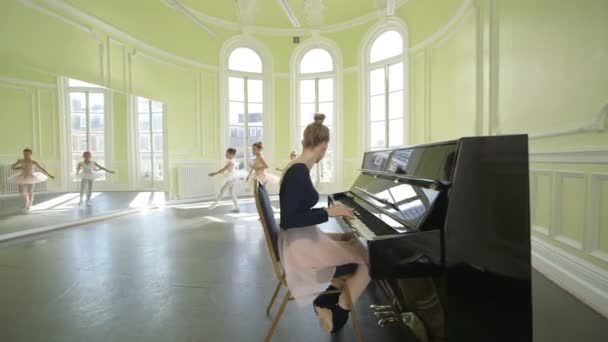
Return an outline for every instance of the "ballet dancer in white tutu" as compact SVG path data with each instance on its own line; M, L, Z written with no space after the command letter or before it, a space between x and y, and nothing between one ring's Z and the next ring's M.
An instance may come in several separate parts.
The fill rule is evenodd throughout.
M93 185L94 180L102 176L105 172L115 174L115 172L104 167L92 160L92 156L91 152L87 151L83 153L83 161L80 161L77 165L76 172L76 176L81 179L80 194L80 198L79 205L82 205L83 201L83 197L85 193L85 188L87 189L86 196L86 205L88 206L92 205L90 203Z
M248 182L254 179L256 179L265 186L278 184L281 179L277 176L266 172L269 167L262 153L263 147L262 142L257 142L252 145L252 151L255 157L250 163L250 170L246 180Z
M227 192L231 197L235 207L230 211L237 214L240 210L237 199L234 193L234 188L235 184L239 179L243 179L246 175L241 171L239 171L235 159L237 150L233 148L228 148L225 155L226 159L226 165L218 171L207 174L211 177L220 174L224 174L224 183L214 203L209 208L211 211L217 207L218 203L224 196Z
M14 170L20 170L22 171L9 177L8 181L14 184L18 184L18 189L24 201L24 211L28 211L32 206L34 198L33 192L34 184L45 182L49 178L54 179L54 176L51 175L34 160L32 158L32 150L28 148L23 150L23 159L19 159L10 167ZM37 167L41 172L33 171Z

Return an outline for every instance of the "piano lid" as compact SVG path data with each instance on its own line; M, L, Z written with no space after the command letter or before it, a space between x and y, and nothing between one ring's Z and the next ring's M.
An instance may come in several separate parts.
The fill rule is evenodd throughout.
M365 152L362 167L363 171L370 171L373 173L388 173L398 175L404 175L409 177L441 181L449 181L451 177L457 145L457 141L451 141L438 144L419 145L391 150L375 151Z

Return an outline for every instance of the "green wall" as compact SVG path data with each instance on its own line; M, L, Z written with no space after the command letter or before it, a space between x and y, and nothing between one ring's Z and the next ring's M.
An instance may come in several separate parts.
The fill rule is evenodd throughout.
M608 151L608 135L606 117L608 109L608 2L588 0L574 2L565 0L481 0L475 2L448 31L410 52L412 136L414 142L438 141L472 135L529 133L530 139L532 225L534 240L548 244L569 255L575 256L603 270L608 270Z

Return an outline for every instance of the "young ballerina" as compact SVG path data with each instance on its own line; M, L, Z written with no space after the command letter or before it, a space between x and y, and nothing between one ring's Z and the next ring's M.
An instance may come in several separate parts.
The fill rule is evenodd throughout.
M211 211L217 207L218 203L223 197L225 193L228 193L232 198L234 204L234 208L230 211L234 213L239 213L240 211L237 199L234 193L234 186L239 177L235 159L236 149L232 148L228 148L225 155L227 160L226 165L221 169L215 172L207 174L211 177L219 174L223 174L225 179L222 187L215 201L209 208Z
M93 181L101 175L99 171L100 169L108 173L115 174L115 172L104 167L92 160L92 156L91 152L87 151L83 153L83 160L77 164L76 175L81 179L80 194L80 198L79 205L82 205L83 200L83 196L85 192L85 187L87 188L86 197L86 205L90 206L91 195L92 193Z
M21 170L21 172L13 175L8 178L8 181L12 183L18 184L18 189L24 201L24 211L28 211L32 206L34 198L33 192L34 184L44 182L49 178L54 179L54 177L46 170L39 165L36 161L32 159L32 150L28 148L23 150L23 159L19 159L10 167L14 170ZM41 170L43 173L34 171L35 167Z
M279 248L280 258L291 293L299 304L307 303L315 297L313 304L321 326L325 331L335 333L343 327L348 319L350 309L344 294L320 294L329 283L337 266L354 263L358 266L353 276L346 280L353 303L359 298L370 280L368 268L368 256L366 248L353 234L329 234L322 231L317 225L327 221L331 217L353 217L353 210L342 205L337 205L326 208L313 208L319 200L319 196L312 183L310 175L311 168L322 160L327 150L330 136L328 127L323 125L324 114L316 114L314 123L309 124L303 132L303 152L286 167L280 186L280 206L281 214L279 236ZM332 284L327 290L341 290L338 284Z
M269 167L262 153L263 147L262 142L257 142L252 145L252 151L255 157L250 164L250 170L246 179L247 183L253 179L257 179L261 183L265 185L269 184L277 184L280 178L272 174L267 173L267 170Z
M297 156L297 152L294 150L292 150L289 155L289 162L293 161ZM276 168L276 171L283 172L284 170L284 168Z

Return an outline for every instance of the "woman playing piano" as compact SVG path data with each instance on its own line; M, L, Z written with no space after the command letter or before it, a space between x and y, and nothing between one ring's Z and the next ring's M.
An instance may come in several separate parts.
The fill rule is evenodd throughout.
M288 164L284 171L280 189L281 227L279 234L279 251L288 284L294 298L300 303L305 303L314 298L314 309L324 330L334 333L341 329L348 319L349 311L345 295L341 294L327 294L319 295L329 283L335 271L336 266L353 263L358 265L355 274L346 281L354 303L370 281L368 270L368 257L366 247L352 235L343 234L342 238L323 232L317 225L327 221L329 217L353 217L353 210L339 204L325 209L313 208L319 200L319 196L312 183L310 175L311 168L323 159L327 149L330 135L328 127L323 124L324 114L316 114L313 123L309 124L304 131L302 140L303 150L300 156ZM333 284L327 289L338 290L338 284Z

